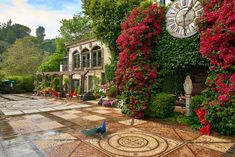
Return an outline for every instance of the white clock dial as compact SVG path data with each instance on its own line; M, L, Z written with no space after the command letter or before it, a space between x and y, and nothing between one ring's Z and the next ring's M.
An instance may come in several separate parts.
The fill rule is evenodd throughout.
M168 11L166 15L166 21L167 25L166 28L169 33L170 34L175 37L180 38L184 38L189 37L195 34L197 31L196 19L203 14L203 9L199 1L195 0L178 0L172 4Z

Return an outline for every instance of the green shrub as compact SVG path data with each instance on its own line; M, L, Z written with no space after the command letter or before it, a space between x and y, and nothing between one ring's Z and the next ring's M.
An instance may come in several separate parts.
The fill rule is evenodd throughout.
M129 115L131 114L131 112L125 104L122 108L121 112L124 114Z
M146 116L153 117L164 118L172 116L174 113L175 103L175 99L172 95L164 93L160 93L151 97L151 100L149 104L148 108L145 113Z
M16 93L28 93L33 92L34 86L34 82L35 78L33 76L29 75L24 75L26 76L6 76L6 80L15 81L16 83L16 85L13 92Z
M192 97L191 102L190 100L190 105L191 115L187 118L189 119L189 123L192 127L193 128L198 130L200 129L202 125L199 120L197 114L196 116L195 110L199 108L202 104L204 100L204 97L201 95L196 96Z
M202 104L204 100L204 97L201 95L196 96L192 97L191 101L190 102L190 109L192 112L192 114L195 114L194 110L199 108Z

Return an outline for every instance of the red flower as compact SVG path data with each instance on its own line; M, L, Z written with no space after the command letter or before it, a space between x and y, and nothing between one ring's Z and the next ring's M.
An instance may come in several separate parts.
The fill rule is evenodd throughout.
M130 60L132 60L132 61L136 59L137 55L136 53L132 53L130 56Z
M157 75L156 71L153 71L153 70L149 72L149 77L153 79L154 79L158 76Z
M201 134L203 134L210 135L211 131L211 127L210 124L208 124L204 126L200 129Z

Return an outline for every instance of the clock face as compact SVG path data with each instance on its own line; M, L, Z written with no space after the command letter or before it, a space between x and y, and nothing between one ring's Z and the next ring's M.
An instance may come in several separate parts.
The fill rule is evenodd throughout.
M196 19L203 14L203 9L199 1L197 0L178 0L172 4L168 11L166 15L166 21L167 25L166 28L169 33L170 34L175 37L180 38L184 38L189 37L197 33L197 30Z

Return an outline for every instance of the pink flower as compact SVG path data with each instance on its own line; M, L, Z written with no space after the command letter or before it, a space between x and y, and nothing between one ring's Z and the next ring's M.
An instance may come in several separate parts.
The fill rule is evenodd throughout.
M226 94L222 94L224 95L219 95L218 98L218 100L222 101L222 103L225 103L229 101L229 96Z

